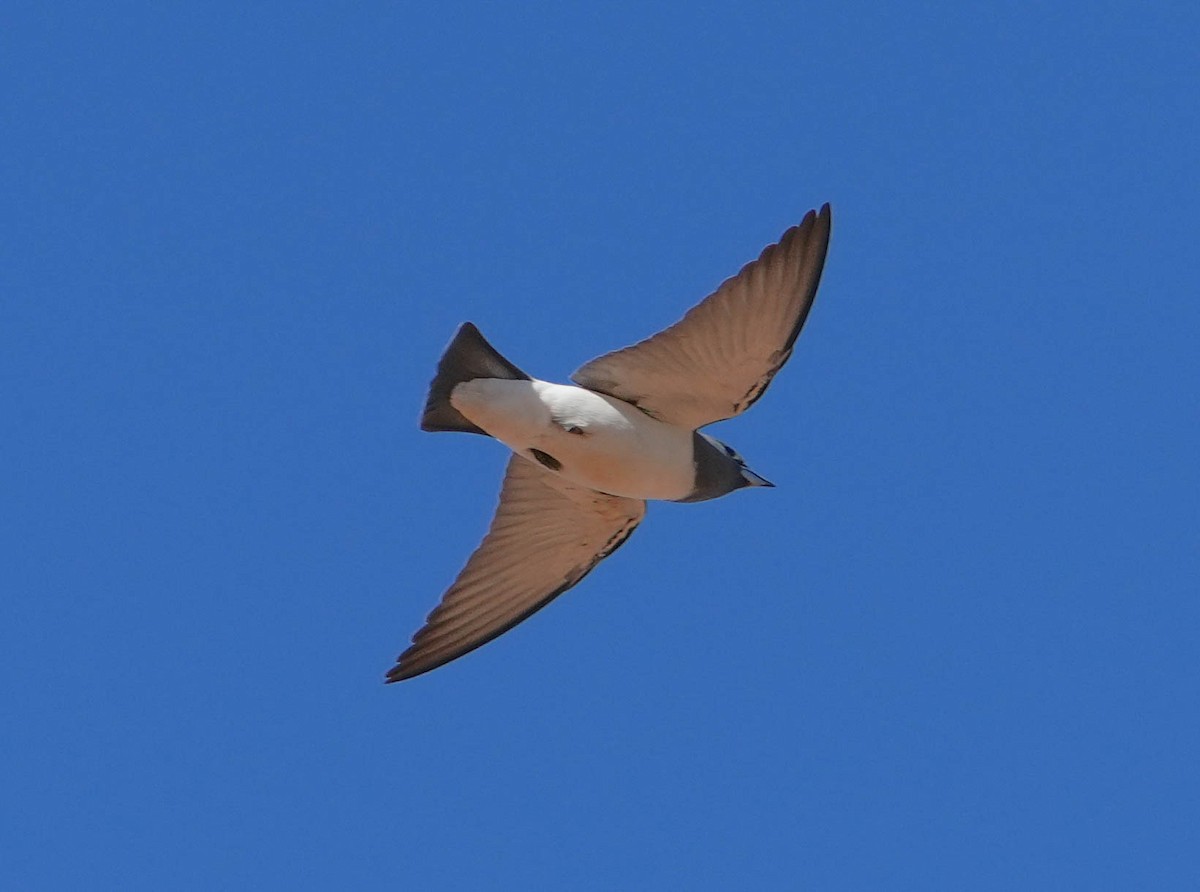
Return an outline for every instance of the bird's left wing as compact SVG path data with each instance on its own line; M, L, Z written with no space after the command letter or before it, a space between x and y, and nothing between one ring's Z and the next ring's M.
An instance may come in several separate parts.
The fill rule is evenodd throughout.
M646 514L645 501L607 495L574 485L515 453L509 462L496 513L484 539L447 592L386 677L391 683L424 673L461 656L505 632L580 581L600 561L622 544Z
M810 210L801 223L785 232L778 244L772 245L675 324L640 343L596 358L579 368L571 377L579 385L629 402L661 421L694 429L739 414L756 401L788 358L813 302L822 271L830 235L831 215L828 203L817 212Z

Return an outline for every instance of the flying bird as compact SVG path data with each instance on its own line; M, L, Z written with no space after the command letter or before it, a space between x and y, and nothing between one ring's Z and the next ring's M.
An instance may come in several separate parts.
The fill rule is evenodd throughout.
M625 541L645 516L647 499L690 502L712 499L742 488L771 486L730 447L698 429L739 414L758 400L788 358L813 302L828 249L831 215L828 204L812 212L671 327L637 344L593 359L571 375L574 385L549 383L529 376L494 349L471 322L461 326L439 361L420 423L425 431L461 431L491 436L512 449L494 518L484 539L386 678L391 683L420 675L470 652L511 628L576 584Z

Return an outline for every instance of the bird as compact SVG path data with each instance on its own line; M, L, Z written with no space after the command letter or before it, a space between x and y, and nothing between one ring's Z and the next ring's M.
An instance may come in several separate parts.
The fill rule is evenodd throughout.
M422 675L462 656L503 634L575 585L626 541L645 516L648 499L698 503L744 488L774 486L747 466L740 453L699 428L741 414L760 398L789 356L813 303L826 258L831 228L830 205L812 211L674 324L647 339L589 361L571 375L572 384L557 384L531 377L500 354L471 322L463 323L440 358L421 417L422 430L476 433L498 440L511 450L495 514L485 537L386 676L388 684Z

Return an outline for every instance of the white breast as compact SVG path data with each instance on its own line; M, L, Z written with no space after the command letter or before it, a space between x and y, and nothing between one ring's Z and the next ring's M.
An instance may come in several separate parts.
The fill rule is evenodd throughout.
M657 422L626 402L578 387L539 381L480 379L458 385L451 394L451 402L464 416L515 451L532 458L532 449L540 450L562 466L557 472L577 483L610 494L643 499L679 499L689 494L694 486L692 431Z

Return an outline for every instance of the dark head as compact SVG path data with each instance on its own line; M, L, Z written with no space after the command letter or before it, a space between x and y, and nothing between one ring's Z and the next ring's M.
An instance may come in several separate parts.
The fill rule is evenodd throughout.
M749 469L740 455L729 446L707 435L697 431L693 434L695 477L695 487L689 495L678 501L689 502L706 500L719 497L741 488L751 486L773 487L773 484Z

